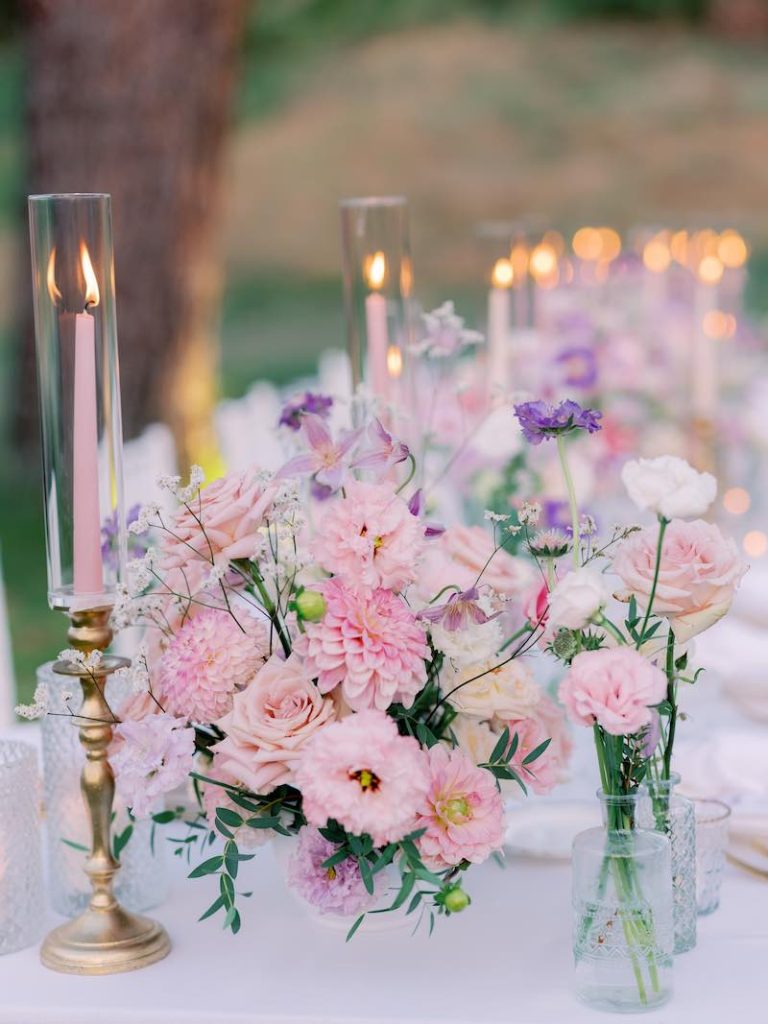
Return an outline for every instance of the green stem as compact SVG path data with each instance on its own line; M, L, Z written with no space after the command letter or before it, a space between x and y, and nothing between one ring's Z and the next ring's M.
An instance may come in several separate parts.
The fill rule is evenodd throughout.
M678 711L677 706L674 670L674 648L675 640L673 631L670 627L667 640L666 664L667 686L667 701L670 707L669 726L663 761L663 778L669 782L671 771L671 761L675 736L677 715Z
M410 465L410 470L407 477L397 489L395 493L400 494L408 485L413 479L416 473L417 465L415 457L409 452L408 458Z
M601 626L607 630L621 644L626 644L626 639L618 627L608 619L605 615L602 614L594 620L596 624Z
M573 557L575 569L580 567L580 545L579 512L574 486L567 458L565 436L559 433L556 440L559 459L567 492L571 516L573 539Z
M291 652L291 644L278 615L277 610L267 590L263 580L259 572L254 568L252 578L265 609L276 631L286 656L290 656Z
M663 517L659 516L659 531L653 579L647 607L641 630L638 635L637 648L639 649L643 641L646 629L651 615L657 587L663 551L663 543L664 537L669 521Z

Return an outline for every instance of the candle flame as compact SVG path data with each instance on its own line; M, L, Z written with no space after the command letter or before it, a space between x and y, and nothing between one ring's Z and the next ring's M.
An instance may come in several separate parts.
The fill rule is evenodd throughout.
M374 290L380 290L386 277L387 269L386 259L383 251L378 251L367 257L364 266L364 273L370 288Z
M738 268L744 265L749 255L749 249L744 239L737 231L730 229L725 231L720 235L717 248L717 256L724 265L729 268Z
M401 350L397 345L389 345L386 357L387 369L389 377L393 379L397 379L401 376L403 368L403 358Z
M509 288L514 279L514 268L510 259L504 258L500 258L495 262L491 277L492 283L495 288Z
M645 268L654 273L662 273L668 269L672 260L672 253L669 248L663 231L655 236L646 243L643 249L643 261Z
M722 279L724 267L717 256L707 255L700 262L698 268L698 273L700 280L704 283L712 285L716 284Z
M48 262L46 277L48 291L52 302L55 305L62 300L62 294L57 285L55 279L55 269L56 247L54 246L51 250Z
M530 258L530 267L531 273L538 283L545 286L551 282L555 283L558 276L557 255L554 249L550 244L543 242L535 247Z
M83 241L81 241L80 248L81 262L81 266L86 288L85 299L85 308L98 305L100 300L100 295L96 277L87 247Z

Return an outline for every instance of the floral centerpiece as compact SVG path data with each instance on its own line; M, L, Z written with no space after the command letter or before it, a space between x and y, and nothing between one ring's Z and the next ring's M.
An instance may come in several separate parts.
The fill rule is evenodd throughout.
M431 921L467 907L462 874L500 849L504 832L502 786L547 791L560 779L569 748L561 714L521 657L543 633L543 624L520 626L520 599L531 583L530 567L505 550L522 526L494 516L485 528L436 525L425 516L425 495L414 488L415 458L374 416L335 436L329 426L330 399L307 394L285 409L281 422L296 451L276 475L252 469L203 486L197 469L186 487L176 478L160 481L172 504L145 506L130 529L149 538L149 550L132 564L130 584L114 612L117 626L140 623L147 627L146 642L131 671L137 693L119 710L111 758L119 793L137 816L153 815L157 823L182 818L189 828L178 849L202 851L191 876L219 875L219 895L202 916L220 914L235 933L241 924L236 887L239 865L253 856L252 847L272 838L289 846L287 876L290 886L318 912L349 919L353 933L370 911L418 912ZM191 774L198 811L165 809L163 800Z

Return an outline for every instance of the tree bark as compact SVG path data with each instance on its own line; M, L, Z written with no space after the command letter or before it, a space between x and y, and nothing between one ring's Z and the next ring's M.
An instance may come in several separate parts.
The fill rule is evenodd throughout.
M112 194L124 436L133 437L149 422L159 419L172 424L183 461L210 445L216 362L216 323L221 290L217 254L221 168L247 0L23 0L28 60L26 99L29 186L31 192L101 191ZM33 340L30 321L24 333L17 425L20 440L28 440L36 428Z

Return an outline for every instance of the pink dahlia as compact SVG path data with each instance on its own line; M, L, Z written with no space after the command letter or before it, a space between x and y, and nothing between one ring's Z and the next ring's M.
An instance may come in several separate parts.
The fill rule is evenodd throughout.
M363 593L350 590L338 577L326 582L323 588L327 609L323 620L306 626L305 657L308 673L317 678L320 691L326 694L340 684L347 704L356 712L370 707L385 711L396 699L409 706L426 681L425 659L429 654L424 631L401 597L388 590L380 589Z
M116 726L109 756L115 775L117 794L138 818L146 817L160 808L164 795L182 783L193 766L194 746L194 732L183 720L166 713L148 716L141 721L125 721Z
M237 623L229 612L213 609L203 609L187 620L171 641L158 662L156 676L161 702L171 712L197 722L215 722L231 710L234 692L243 689L263 664L268 652L269 640L266 628L250 614L237 610Z
M333 699L322 695L299 658L294 653L286 661L275 654L261 669L245 690L234 695L231 711L217 723L227 736L214 749L218 768L259 795L268 793L279 785L291 783L293 769L304 745L315 733L335 718Z
M459 865L463 861L480 863L501 846L503 839L503 802L494 778L489 771L476 766L463 750L437 745L429 749L428 756L431 778L429 790L419 813L417 828L427 829L418 841L421 854L428 867L438 871Z
M398 841L414 829L417 809L424 803L429 785L429 774L425 757L416 739L399 735L395 721L380 711L368 710L352 715L320 731L306 747L295 771L295 783L303 794L303 809L309 823L322 828L329 819L335 819L349 832L356 835L369 834L377 846Z
M301 896L321 914L357 915L371 907L377 899L376 894L369 894L366 889L356 861L349 857L329 869L323 866L324 862L336 852L338 847L322 837L316 829L304 826L300 831L288 864L287 881Z
M252 557L258 549L261 529L273 503L276 484L264 484L261 473L255 466L241 472L230 474L211 483L179 510L162 534L162 567L166 569L186 567L202 560L210 565L225 564L233 560Z
M416 578L417 565L424 543L424 524L409 511L407 504L394 493L391 485L353 481L346 486L346 496L334 502L323 517L313 547L313 553L322 567L331 573L342 577L351 585L399 590Z

